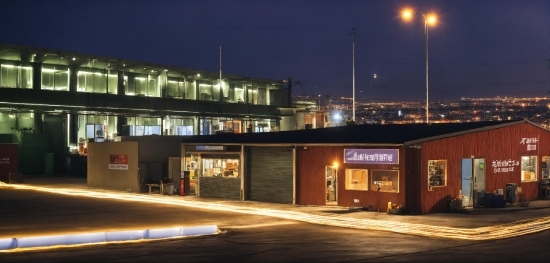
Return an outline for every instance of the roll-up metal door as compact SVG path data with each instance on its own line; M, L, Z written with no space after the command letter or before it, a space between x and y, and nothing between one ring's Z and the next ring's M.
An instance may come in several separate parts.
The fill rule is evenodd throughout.
M246 175L245 180L247 200L276 203L287 203L291 204L293 201L293 153L291 148L287 147L246 147Z

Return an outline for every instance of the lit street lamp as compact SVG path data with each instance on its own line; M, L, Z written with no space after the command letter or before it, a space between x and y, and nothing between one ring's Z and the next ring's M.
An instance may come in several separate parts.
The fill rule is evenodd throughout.
M425 53L426 75L426 123L429 123L429 113L428 86L429 88L428 81L428 31L429 25L435 25L435 24L437 20L436 16L433 14L426 14L422 12L414 12L413 10L409 9L405 9L402 13L402 17L405 21L409 21L412 20L414 14L421 14L424 20L425 36Z
M353 92L352 99L352 121L355 125L355 51L354 53L355 47L355 32L353 27L351 34L350 32L350 34L352 37L352 66L353 76L352 85L353 89L352 94Z

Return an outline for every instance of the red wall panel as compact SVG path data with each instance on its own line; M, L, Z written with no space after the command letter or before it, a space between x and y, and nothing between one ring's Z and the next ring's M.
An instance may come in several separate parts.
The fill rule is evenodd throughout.
M0 181L8 183L9 179L9 172L16 172L18 168L18 144L0 144Z
M549 131L528 123L517 125L446 138L422 143L422 165L421 170L422 212L440 212L445 211L449 198L459 196L461 181L461 159L473 157L478 158L485 158L486 166L486 191L490 192L505 188L506 183L516 183L528 199L537 199L538 182L541 177L541 169L540 165L542 156L550 156L550 135ZM533 182L521 182L521 166L515 166L514 171L506 172L496 172L493 166L493 161L506 160L520 161L523 155L538 156L538 180ZM446 187L437 187L428 192L428 176L427 166L428 160L437 160L444 159L448 161L447 176L448 183ZM521 143L524 138L537 138L538 142L535 145L535 149L528 149L526 144Z
M347 164L343 163L344 149L348 148L361 149L374 148L381 149L386 147L333 146L308 146L305 148L301 146L296 147L297 165L297 204L304 205L326 205L326 189L325 166L332 166L336 161L339 165L338 171L337 196L337 202L338 206L352 207L350 206L365 207L372 205L375 210L386 211L388 201L389 203L405 205L404 192L405 194L405 175L403 172L404 164L404 151L400 149L399 164ZM371 173L373 169L388 170L399 170L399 193L381 192L370 188ZM345 169L368 169L369 191L345 190ZM354 203L354 199L359 199L358 203Z

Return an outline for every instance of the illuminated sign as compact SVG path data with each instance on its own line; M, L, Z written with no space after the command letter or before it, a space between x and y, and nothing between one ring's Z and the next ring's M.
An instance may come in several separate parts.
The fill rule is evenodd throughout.
M344 163L369 164L399 164L398 153L398 149L344 149Z
M494 173L499 173L514 172L515 167L520 165L520 162L516 160L508 159L510 160L493 160L492 162L492 166L494 170Z
M527 151L532 151L537 150L538 138L539 137L533 137L529 138L522 138L522 141L521 139L520 144L522 144L526 145Z
M212 150L222 151L224 150L224 146L196 146L196 150L201 150L205 151Z
M109 168L109 169L116 170L128 170L128 155L110 155Z

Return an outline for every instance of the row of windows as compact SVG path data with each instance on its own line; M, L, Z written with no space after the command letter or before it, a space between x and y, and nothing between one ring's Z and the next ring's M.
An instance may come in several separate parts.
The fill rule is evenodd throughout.
M399 174L397 170L372 170L370 180L368 174L368 169L345 169L345 190L357 190L366 191L371 190L383 192L399 192ZM447 186L447 160L428 160L428 185L430 188L435 187L443 187ZM520 164L521 178L521 182L536 182L538 177L537 170L537 156L522 156ZM506 170L500 170L503 168L495 168L494 173L514 171L509 168L505 167ZM542 170L547 173L547 169Z
M259 86L240 82L236 83L214 80L188 80L158 75L125 73L123 83L125 95L136 96L161 97L161 86L166 88L166 96L170 98L187 99L194 99L210 101L220 101L222 97L224 102L243 103L266 105L270 105L270 86ZM118 94L118 71L113 71L88 68L80 68L77 73L77 91L82 92ZM22 66L6 64L0 64L0 87L33 89L33 69L30 64ZM70 75L70 70L68 66L58 65L42 65L41 88L49 90L69 91ZM274 104L283 104L279 102Z

